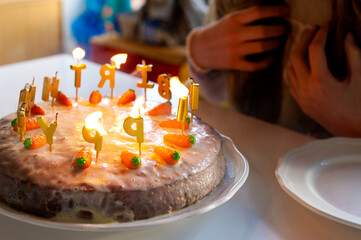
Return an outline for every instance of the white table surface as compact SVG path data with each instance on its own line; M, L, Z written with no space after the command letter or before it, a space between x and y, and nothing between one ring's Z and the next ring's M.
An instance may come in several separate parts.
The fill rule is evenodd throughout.
M361 231L319 216L299 204L285 193L278 184L274 173L279 158L292 148L298 147L312 140L312 138L228 110L218 108L202 101L197 114L217 129L222 133L232 138L238 148L246 157L250 166L249 176L246 182L233 198L221 206L207 213L180 221L159 226L119 232L88 232L61 230L37 226L19 221L0 215L0 239L25 239L29 240L50 239L91 239L130 239L134 240L143 239L151 240L156 239L267 239L329 239L361 239ZM4 66L0 66L0 117L15 111L17 106L19 91L26 82L31 82L34 75L37 88L36 102L40 102L43 76L51 76L59 70L60 84L59 89L71 96L75 96L74 79L74 71L70 70L69 66L75 63L70 55L61 54L54 56ZM79 90L79 95L87 98L92 90L96 89L100 80L99 73L100 65L84 60L88 68L82 72L82 86ZM136 83L139 79L117 71L114 94L118 95L128 88L136 89ZM148 91L149 100L164 101L159 97L156 88ZM103 88L101 93L110 95L108 81ZM143 94L142 90L136 90L136 94Z

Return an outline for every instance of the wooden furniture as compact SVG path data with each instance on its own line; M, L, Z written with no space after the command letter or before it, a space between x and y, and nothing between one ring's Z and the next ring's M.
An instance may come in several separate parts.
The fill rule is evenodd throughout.
M60 53L62 49L61 36L61 0L0 0L0 65L26 60L55 54Z
M109 34L107 35L102 35L91 38L91 47L92 51L91 56L91 60L100 64L108 63L113 55L120 53L127 53L128 57L127 62L121 67L121 71L128 73L135 71L135 66L145 60L147 64L152 64L156 66L148 75L148 79L152 81L156 81L159 74L168 73L179 76L181 80L185 80L189 77L185 52L185 48L180 46L178 47L151 46L124 39L116 35Z
M19 221L0 214L0 226L2 238L7 240L24 239L30 240L47 239L59 240L70 239L94 239L115 240L142 239L153 240L157 239L192 240L234 239L257 240L261 239L274 240L336 240L343 239L352 240L361 239L361 230L344 225L321 216L307 209L285 193L281 188L276 179L275 172L279 158L292 148L298 147L313 140L309 137L226 109L222 109L201 101L197 114L222 133L232 138L238 148L246 157L250 165L250 170L248 178L244 185L233 198L219 207L205 214L162 225L126 231L93 232L61 230L37 226ZM36 79L59 70L62 74L60 81L60 88L70 96L74 96L75 90L73 84L74 72L68 68L74 61L71 55L64 54L0 67L0 79L14 79L14 81L0 81L0 103L7 102L0 109L0 117L15 111L17 105L19 90L36 73ZM100 65L84 60L88 68L82 72L83 81L79 93L81 97L88 98L91 91L95 89L100 80L99 75ZM136 83L139 79L120 72L116 72L116 84L115 95L119 94L130 87L136 88ZM148 91L149 100L161 100L156 87ZM40 101L43 81L39 81L36 102ZM173 99L175 106L178 99Z

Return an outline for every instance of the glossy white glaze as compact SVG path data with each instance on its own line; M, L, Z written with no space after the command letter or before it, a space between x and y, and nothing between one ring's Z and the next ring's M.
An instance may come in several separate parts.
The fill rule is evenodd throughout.
M201 171L208 166L220 150L221 146L219 137L211 127L199 119L195 119L189 129L184 132L195 136L197 143L190 149L177 149L181 154L181 159L177 165L168 165L155 157L152 148L157 145L164 145L163 136L168 133L181 133L179 129L160 128L157 124L166 118L176 118L176 109L172 110L172 115L151 117L145 113L159 103L149 102L144 104L142 99L137 99L135 103L131 103L124 106L117 106L117 98L112 101L105 98L99 106L90 105L86 99L81 99L70 108L56 104L52 108L50 102L40 104L46 111L45 119L49 123L54 120L55 114L58 113L58 126L54 135L53 152L49 151L49 145L33 150L25 149L23 145L19 140L19 135L12 128L8 120L15 118L15 114L10 115L1 120L0 141L1 150L0 157L0 171L5 171L6 175L22 179L31 179L31 182L61 189L75 189L84 183L97 190L106 191L111 188L121 188L130 190L153 188L179 180L187 178L189 174L194 174ZM73 160L78 151L85 146L93 148L94 144L89 143L84 140L81 132L84 125L84 121L87 116L96 111L102 111L104 129L108 132L103 141L103 147L98 161L96 162L94 157L92 164L89 168L79 171L74 169L72 165ZM121 163L120 154L123 150L127 150L138 153L138 144L135 138L126 134L122 127L124 119L129 116L134 107L140 108L144 119L144 133L145 141L142 145L142 166L136 170L129 170ZM41 133L40 129L26 131L25 138Z

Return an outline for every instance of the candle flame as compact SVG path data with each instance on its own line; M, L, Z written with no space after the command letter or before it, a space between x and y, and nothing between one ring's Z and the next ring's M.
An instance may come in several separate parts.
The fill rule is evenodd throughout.
M175 77L171 77L170 82L170 89L172 93L179 97L184 97L188 95L189 91L186 87L182 84L177 76L173 76Z
M72 51L72 54L75 60L76 59L78 61L84 58L85 54L85 51L82 49L78 47L76 48Z
M134 105L130 114L131 117L133 118L137 118L144 114L145 110L143 106L144 102L144 97L142 96L138 98L137 98L134 103Z
M118 54L113 56L111 59L112 64L115 64L116 68L119 69L121 64L124 64L126 62L127 58L127 54L123 54L125 53L122 54Z
M102 123L102 116L103 114L100 110L89 115L85 120L85 127L89 129L93 129L99 132L99 134L103 135L107 135L107 133L104 129Z

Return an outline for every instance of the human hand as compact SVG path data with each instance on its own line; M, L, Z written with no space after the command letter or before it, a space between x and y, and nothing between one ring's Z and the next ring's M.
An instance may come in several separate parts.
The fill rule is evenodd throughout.
M288 15L288 7L284 6L256 6L231 13L214 23L200 28L192 35L190 43L190 55L199 67L211 69L230 69L246 71L255 71L263 69L269 66L273 59L269 57L257 62L250 61L246 59L247 55L262 53L268 51L278 48L281 42L279 38L286 33L286 26L282 24L278 25L249 25L258 20L269 18L282 18Z
M327 39L328 25L318 30L314 29L304 35L290 57L291 64L287 71L290 81L290 89L291 93L304 112L306 114L324 127L334 135L349 137L361 137L361 49L357 46L351 33L346 34L344 47L347 61L347 78L342 80L334 78L328 69L327 60L324 49Z

